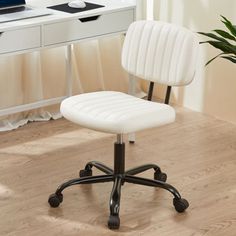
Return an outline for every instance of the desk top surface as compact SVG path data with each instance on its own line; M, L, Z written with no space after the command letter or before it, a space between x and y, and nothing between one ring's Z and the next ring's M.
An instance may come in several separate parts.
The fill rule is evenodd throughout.
M104 5L105 7L100 8L92 10L76 13L72 14L64 12L54 10L50 9L52 11L52 15L44 16L33 18L26 19L3 23L0 23L0 32L11 30L19 28L32 26L35 25L41 25L55 22L59 22L62 20L68 20L77 18L88 17L94 15L110 13L116 11L135 8L136 4L136 0L86 0L86 2L89 2L97 4ZM44 3L39 6L41 7L45 7L53 5L60 4L67 2L69 1L67 1L61 0L63 1L58 0L56 1L54 0L52 5L49 3L53 1L44 1L48 3L46 4ZM35 6L32 3L31 6Z

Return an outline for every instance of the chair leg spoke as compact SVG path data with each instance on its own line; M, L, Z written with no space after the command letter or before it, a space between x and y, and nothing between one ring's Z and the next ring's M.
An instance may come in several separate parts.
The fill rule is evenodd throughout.
M96 161L91 161L86 164L85 169L80 171L80 175L80 177L84 177L82 176L81 175L86 174L91 174L91 175L87 175L87 176L91 176L92 175L92 171L92 167L94 167L106 174L113 174L113 170L109 167L100 162Z
M135 175L141 173L150 169L154 169L155 173L157 171L161 171L160 167L158 165L154 164L146 164L144 165L143 165L130 169L125 172L128 175Z
M181 195L179 194L178 190L171 185L168 184L162 181L157 180L153 180L139 177L135 176L126 175L125 177L125 181L131 183L142 185L148 186L157 187L165 189L173 194L175 198L180 199L181 199Z
M122 179L121 177L116 177L114 181L113 187L110 198L110 203L109 201L110 207L110 215L108 221L108 227L111 229L118 229L120 225L120 220L119 216L120 204L121 191Z
M98 183L109 182L113 181L114 177L113 175L100 175L98 176L93 176L78 178L70 180L60 185L57 189L55 193L57 196L61 196L59 195L62 194L62 191L67 188L74 185L83 184L91 184Z

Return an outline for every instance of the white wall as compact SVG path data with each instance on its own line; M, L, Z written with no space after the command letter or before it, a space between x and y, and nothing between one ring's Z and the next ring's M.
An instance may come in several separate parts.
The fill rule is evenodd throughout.
M172 94L171 101L179 104L191 109L209 114L224 120L236 123L236 64L220 59L217 60L205 68L204 64L211 58L219 52L218 50L206 45L200 45L201 50L199 59L199 64L195 79L193 83L184 89L174 89ZM224 24L220 22L220 15L224 15L236 25L236 0L154 0L155 4L154 12L155 16L155 19L158 19L182 25L194 31L201 31L208 32L213 29L220 28L224 28ZM158 88L156 92L157 96L163 97L164 93L164 88ZM199 41L207 39L199 35Z

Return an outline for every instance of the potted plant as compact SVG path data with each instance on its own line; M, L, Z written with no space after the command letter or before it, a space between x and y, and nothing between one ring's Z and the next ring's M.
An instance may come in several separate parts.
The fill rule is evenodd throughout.
M200 42L200 44L207 43L216 48L222 51L221 52L221 53L214 57L205 64L207 65L217 58L219 57L230 61L234 63L236 63L236 26L231 23L226 17L222 16L221 15L222 20L221 21L223 22L227 29L227 31L219 29L214 30L212 31L216 33L210 33L198 32L198 33L206 36L214 40L203 41L205 42Z

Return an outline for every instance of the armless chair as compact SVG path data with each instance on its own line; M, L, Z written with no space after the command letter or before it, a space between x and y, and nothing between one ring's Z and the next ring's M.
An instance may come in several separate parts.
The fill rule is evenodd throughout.
M121 187L125 182L135 184L161 188L170 192L173 196L173 204L177 212L184 212L189 206L187 200L183 199L177 189L166 183L167 175L163 173L158 165L154 164L143 165L133 169L125 170L125 144L123 141L123 135L172 123L175 119L175 111L170 105L144 100L121 92L109 91L101 91L97 92L87 93L70 97L64 100L61 105L61 112L65 118L81 126L98 131L110 133L117 135L117 139L114 145L114 169L96 161L87 162L85 168L80 171L80 178L73 179L64 183L57 188L56 192L50 195L48 201L51 207L58 207L63 200L62 191L67 187L80 184L90 184L106 182L113 182L109 205L110 207L110 215L108 221L108 227L111 229L118 229L120 225L119 211L120 205ZM167 23L154 21L138 21L131 24L127 32L123 47L122 56L122 65L125 70L132 75L148 81L155 82L169 86L181 86L189 84L194 77L196 65L198 48L198 42L194 34L187 29ZM136 175L149 169L154 169L154 178L150 179L138 177ZM95 167L105 174L92 177L92 168Z

